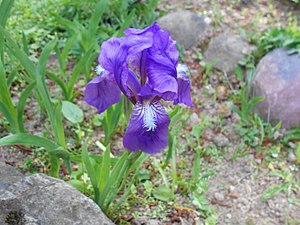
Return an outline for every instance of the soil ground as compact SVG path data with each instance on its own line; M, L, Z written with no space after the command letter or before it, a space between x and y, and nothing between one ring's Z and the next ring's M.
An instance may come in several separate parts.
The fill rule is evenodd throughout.
M289 173L294 179L300 181L299 167L294 164L289 150L283 149L283 157L277 160L269 160L256 154L254 149L246 145L240 148L241 137L234 128L240 119L234 112L228 117L224 118L221 127L217 123L204 130L203 146L208 146L212 143L218 146L219 151L225 157L220 157L208 163L202 162L204 172L210 167L215 171L215 175L208 180L208 190L205 195L217 213L218 217L217 224L300 224L300 191L299 186L290 185L287 189L267 200L262 199L266 190L274 185L284 186L286 180L281 177L274 175L277 171ZM161 7L170 12L185 9L207 16L217 24L214 34L229 30L239 33L245 34L249 33L256 34L274 27L287 26L292 15L298 16L297 21L299 21L300 9L288 1L247 0L243 1L225 0L216 1L202 0L187 1L173 0L161 1ZM213 119L219 117L223 106L228 103L230 94L234 94L237 89L243 84L236 82L235 77L229 75L229 79L222 74L214 70L208 82L203 79L203 68L196 62L194 52L204 52L196 48L186 52L186 62L191 70L195 111L201 120L206 115ZM215 90L223 90L220 97L218 92L216 102L214 98ZM283 135L284 129L277 134L279 139ZM236 158L236 152L242 153ZM267 148L273 148L269 144Z

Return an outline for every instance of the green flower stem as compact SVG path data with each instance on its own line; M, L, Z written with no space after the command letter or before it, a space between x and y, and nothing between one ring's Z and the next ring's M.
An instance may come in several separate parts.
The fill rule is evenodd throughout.
M172 198L174 198L175 191L175 187L177 182L177 173L176 162L177 164L176 155L176 150L177 142L178 142L176 137L175 136L173 140L172 155L172 161L171 165L172 169Z
M166 187L166 188L170 194L171 191L170 186L166 176L162 168L159 164L156 158L153 158L154 165L157 169L161 175L164 183Z

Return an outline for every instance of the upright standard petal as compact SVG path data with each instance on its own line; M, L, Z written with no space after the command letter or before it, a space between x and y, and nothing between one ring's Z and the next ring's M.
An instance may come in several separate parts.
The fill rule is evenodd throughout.
M142 34L146 32L152 32L152 33L156 32L160 30L160 27L155 21L152 25L143 29L128 28L124 30L124 33L127 35L138 35Z
M120 38L112 38L102 43L100 53L98 57L98 61L99 63L103 68L111 73L113 72L113 66L115 58L121 44L124 40L124 37Z
M168 127L170 122L170 118L160 102L156 101L151 103L149 100L144 100L143 103L138 102L133 109L131 115L130 121L126 131L123 143L126 148L134 152L140 149L145 152L151 154L157 153L163 150L168 144Z
M107 71L102 71L100 75L89 82L86 86L85 94L84 100L89 104L97 108L98 109L98 113L102 113L104 111L110 106L120 101L121 97L121 92L114 79L113 75L111 74Z
M175 42L171 38L167 31L160 30L160 31L154 34L153 41L154 43L152 47L148 49L147 64L147 71L149 80L148 81L149 85L156 91L160 93L163 99L168 100L175 100L177 96L178 86L176 78L177 77L176 72L176 67L178 59L178 52L175 47Z
M127 63L130 68L140 79L140 81L141 85L145 85L147 78L148 77L146 68L147 56L147 49L143 50L143 51L133 55L129 55L127 58Z
M192 107L194 106L191 100L190 89L190 81L186 73L188 70L187 66L182 64L178 64L177 69L177 75L178 89L178 93L177 98L174 102L174 104L177 104L182 103L188 106Z
M118 50L115 56L113 63L113 72L115 80L122 92L128 97L129 93L128 92L128 87L127 89L128 84L131 80L130 73L131 69L132 68L128 67L129 56L138 54L144 50L148 48L153 44L152 37L153 35L148 32L143 35L144 36L132 35L126 37L125 41L123 41Z

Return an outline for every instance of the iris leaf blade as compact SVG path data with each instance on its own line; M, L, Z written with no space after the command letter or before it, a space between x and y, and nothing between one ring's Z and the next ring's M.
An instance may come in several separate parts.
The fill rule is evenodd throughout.
M59 77L52 73L48 71L46 72L46 76L52 80L61 88L64 95L66 99L68 98L68 94L66 85L65 84Z
M88 29L88 35L89 37L93 37L95 34L97 30L97 27L99 23L103 13L105 12L108 5L108 1L106 0L101 0L96 4L94 13L92 15Z
M83 143L82 152L82 161L87 171L88 175L89 176L94 190L95 196L96 203L99 197L99 192L97 179L95 171L89 157L87 149L86 143Z
M1 2L0 9L0 26L4 27L2 28L4 29L12 7L14 2L14 0L4 0ZM1 34L0 36L0 59L3 63L4 61L4 38Z
M36 72L34 64L33 64L24 51L20 49L18 45L16 43L10 36L8 32L1 26L0 27L0 32L6 40L6 44L10 50L19 61L20 63L25 69L29 75L30 76L33 78L37 77L36 76Z
M18 133L20 134L9 135L11 136L6 136L0 139L0 146L17 145L23 145L36 146L43 147L48 150L50 151L58 148L60 146L55 143L45 138L34 135L22 133Z
M22 93L19 99L19 102L17 107L17 111L19 128L21 132L25 132L24 126L23 123L23 117L24 109L26 102L26 101L29 97L32 91L36 84L36 83L34 80L32 83L28 85L24 91Z
M100 194L103 189L106 182L109 178L110 173L111 159L110 154L111 154L110 150L110 146L109 144L106 148L105 153L104 151L104 156L102 160L101 166L101 170L99 172L99 188Z
M128 159L127 158L129 153L127 152L125 152L118 160L112 171L110 176L105 185L101 193L99 200L99 207L100 205L105 212L106 208L107 202L105 202L106 196L108 196L108 194L113 188L115 184L120 182L120 177L122 176L122 172L125 164Z
M38 64L38 68L39 76L44 77L47 63L48 61L49 56L51 52L54 48L57 42L57 40L55 39L53 40L47 44L41 54Z

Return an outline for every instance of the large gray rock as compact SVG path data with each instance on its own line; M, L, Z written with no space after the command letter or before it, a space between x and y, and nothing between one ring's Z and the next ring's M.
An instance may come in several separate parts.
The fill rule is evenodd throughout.
M73 225L77 224L79 225L84 224L88 225L92 224L99 225L112 225L113 223L106 217L98 206L90 199L63 181L40 174L36 174L28 177L25 177L15 183L12 183L4 189L0 189L0 224L2 225L8 224L45 225L56 224Z
M13 168L12 166L6 165L6 163L0 161L0 190L3 189L5 189L12 184L13 184L19 181L24 177L23 174L22 174Z
M158 19L158 24L164 29L168 30L171 34L172 38L178 42L186 48L190 48L196 46L201 42L205 42L206 37L209 37L211 30L209 24L209 19L198 15L197 14L187 10L182 10L184 11L180 11L168 14Z
M250 45L247 40L247 39L238 35L232 34L228 32L225 32L211 39L210 44L209 42L208 48L204 54L204 60L209 63L215 68L228 73L232 73L240 60L242 60L256 48Z
M289 55L287 49L281 49L276 49L264 56L259 63L254 76L253 91L254 96L264 96L265 100L256 106L256 110L260 116L274 125L281 120L283 128L300 128L300 55L298 54Z

